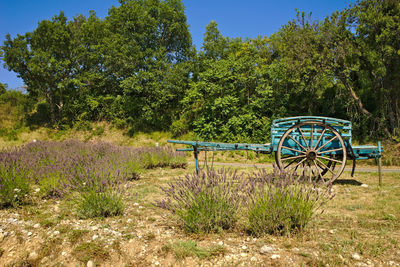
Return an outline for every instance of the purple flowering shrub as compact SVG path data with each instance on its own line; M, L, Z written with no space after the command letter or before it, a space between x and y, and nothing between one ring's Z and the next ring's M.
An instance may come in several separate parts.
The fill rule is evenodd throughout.
M11 197L16 195L13 205L19 203L23 196L27 195L30 191L22 188L29 188L34 184L39 187L40 193L43 197L50 197L61 198L72 192L79 192L83 200L91 196L93 202L87 201L91 203L96 202L94 194L103 195L102 199L105 208L105 199L111 200L108 202L119 203L115 196L120 196L122 185L129 180L138 179L140 174L143 169L168 166L175 167L186 167L186 160L183 153L178 153L169 148L136 148L119 146L104 142L94 143L86 143L74 140L69 140L62 142L45 141L29 143L8 152L0 152L0 182L1 202L4 207L10 205ZM110 214L107 210L104 214Z
M242 175L238 175L235 171L217 170L211 170L209 169L198 174L194 173L185 175L184 177L179 177L175 179L166 186L161 188L166 196L162 201L156 201L155 205L164 209L170 210L179 218L188 232L199 233L219 232L219 231L232 228L235 224L238 218L238 210L243 200L243 196L242 192L246 185Z
M96 190L88 190L80 194L80 197L77 202L77 212L79 217L83 219L98 217L107 217L121 215L123 214L124 206L122 199L118 192L110 190L99 192L94 191Z
M264 170L259 170L247 176L241 175L234 171L223 169L219 170L209 170L176 178L165 187L161 187L166 198L154 204L159 207L168 210L175 214L188 232L201 233L218 232L222 230L233 228L241 217L246 223L245 228L250 233L257 236L261 236L265 234L281 234L292 233L303 229L325 202L333 197L330 185L324 185L285 173L281 172L276 169L270 174Z
M15 207L26 202L30 190L29 173L26 169L16 158L12 153L1 153L0 156L0 207Z
M326 185L315 181L309 181L307 178L299 177L275 169L272 173L267 173L264 169L254 173L249 177L250 182L247 194L247 201L246 205L247 213L247 229L252 235L261 236L267 234L290 234L302 230L309 222L316 213L326 202L334 197L334 195L331 190L331 184Z

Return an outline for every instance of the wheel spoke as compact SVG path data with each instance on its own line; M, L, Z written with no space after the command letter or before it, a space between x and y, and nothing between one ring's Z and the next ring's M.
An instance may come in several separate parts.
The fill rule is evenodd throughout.
M294 159L294 160L289 163L289 164L284 167L284 169L285 169L295 162L296 162L297 159Z
M290 138L296 143L305 151L307 151L307 149L303 146L296 140L291 136L289 135L287 136Z
M335 135L333 138L332 138L327 142L320 147L316 150L317 152L328 144L330 143L337 138L339 137Z
M314 129L313 126L314 126L312 123L311 127L310 140L310 146L308 147L313 148L313 133Z
M289 147L283 146L281 147L283 148L294 151L299 153L306 154L306 152L294 149Z
M296 128L298 129L305 143L305 145L306 145L309 150L311 148L309 147L305 137L301 129L301 127Z
M297 170L298 166L306 160L306 158L304 158L304 159L297 163L297 164L294 169L294 172Z
M328 153L332 152L339 151L343 150L343 148L339 148L335 149L329 150L317 152L317 154L321 154Z
M319 144L320 140L321 142L322 137L324 134L327 128L325 127L320 136L319 137L319 138L314 148L313 149L315 150Z
M281 159L282 161L292 159L305 158L305 156L301 155L300 156L296 156L284 158Z
M320 160L316 158L316 162L317 161L328 170L334 175L334 172L326 165L321 161Z
M329 158L322 156L317 156L317 158L321 158L327 160L339 163L342 163L342 161L337 160L330 158Z
M313 162L316 168L316 170L318 173L318 177L322 177L322 176L317 165L315 161L313 159Z

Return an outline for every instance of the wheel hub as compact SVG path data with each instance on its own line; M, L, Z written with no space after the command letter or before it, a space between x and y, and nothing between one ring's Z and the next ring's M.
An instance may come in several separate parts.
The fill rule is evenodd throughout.
M315 160L317 156L317 152L314 150L310 150L306 152L306 156L308 160Z

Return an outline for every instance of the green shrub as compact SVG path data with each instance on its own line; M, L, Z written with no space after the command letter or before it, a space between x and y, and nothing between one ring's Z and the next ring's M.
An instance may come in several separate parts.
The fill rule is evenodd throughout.
M181 136L189 132L189 123L184 119L180 119L175 121L171 124L170 129L171 132L173 137L176 137Z
M81 193L79 201L77 205L77 210L79 217L84 219L88 218L101 217L107 217L121 215L123 214L124 207L123 202L119 194L115 192L109 191L101 192L97 192L94 190L89 190L89 191Z

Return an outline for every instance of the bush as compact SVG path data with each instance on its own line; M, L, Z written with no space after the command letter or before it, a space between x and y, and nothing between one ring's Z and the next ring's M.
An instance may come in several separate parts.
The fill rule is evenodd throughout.
M0 207L16 207L24 203L26 200L30 190L30 184L29 173L20 163L11 157L13 156L9 153L2 153L0 156Z
M77 207L77 211L79 216L84 219L88 218L101 217L107 217L121 215L123 214L124 206L121 197L118 193L110 191L101 192L97 192L93 190L89 190L89 191L81 193L79 201Z
M200 233L219 232L223 230L232 228L235 224L238 218L237 211L243 199L241 193L246 184L242 178L235 172L222 170L217 171L211 170L205 171L198 174L194 173L183 177L179 177L166 187L162 189L166 196L164 200L156 202L155 205L171 211L176 214L183 224L185 229L189 232Z
M247 219L248 223L247 227L249 232L257 236L261 236L265 234L289 234L303 229L308 223L316 212L327 200L332 198L331 185L328 185L324 188L315 182L310 184L307 180L276 171L272 174L268 174L264 171L260 171L259 173L253 176L251 189L249 190Z

